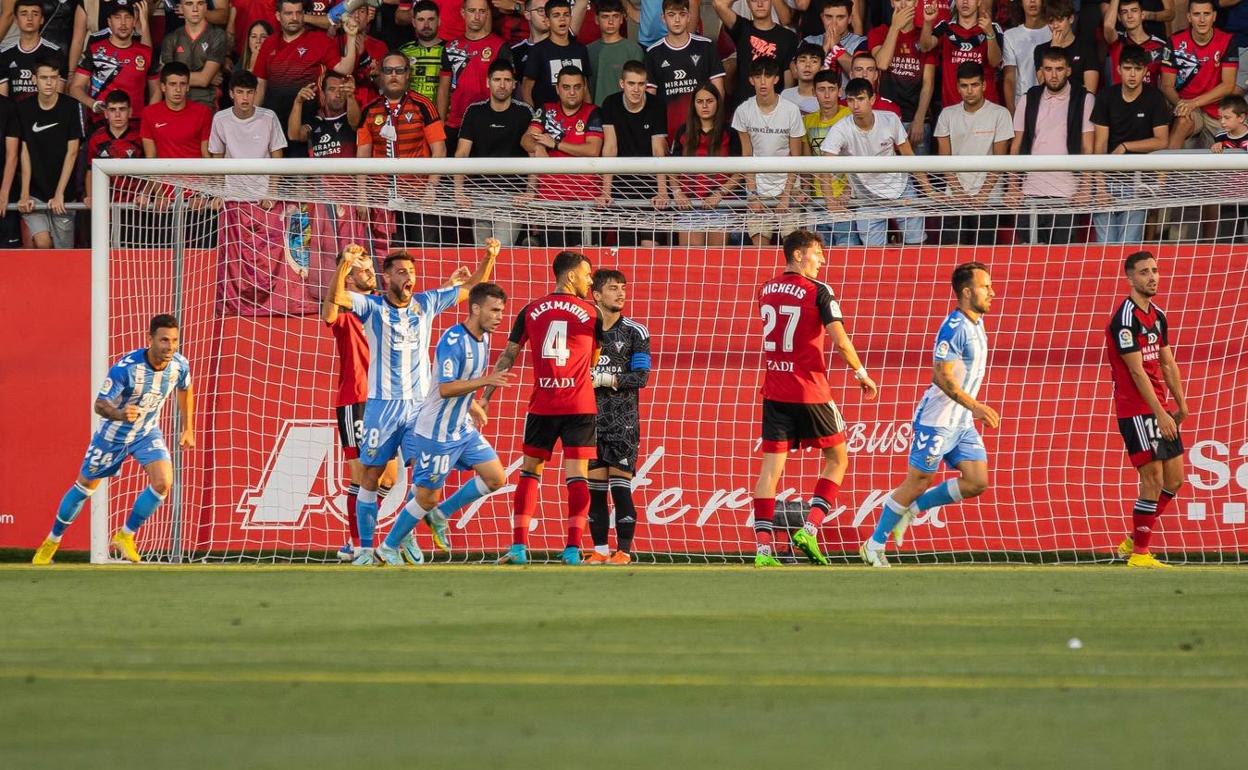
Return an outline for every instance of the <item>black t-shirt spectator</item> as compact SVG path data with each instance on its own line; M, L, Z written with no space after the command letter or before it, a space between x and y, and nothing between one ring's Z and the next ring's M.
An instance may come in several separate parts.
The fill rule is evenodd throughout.
M23 144L29 154L31 166L30 195L45 202L54 196L70 141L83 139L79 109L77 101L58 93L56 103L50 111L42 109L36 96L22 102L17 108L22 131ZM66 201L72 194L72 189L66 188Z
M1121 85L1103 88L1096 98L1091 115L1091 122L1096 125L1105 126L1109 129L1108 147L1107 151L1111 152L1120 144L1125 142L1152 139L1155 127L1170 124L1171 111L1165 98L1157 88L1145 85L1138 96L1129 103L1123 98Z
M59 61L64 69L66 62L67 51L42 37L33 50L28 52L21 49L20 42L16 40L0 49L0 83L8 82L9 96L19 103L36 94L36 88L33 75L37 62L49 58Z
M623 93L616 93L606 99L600 109L603 125L612 126L616 139L617 157L654 157L652 138L667 135L665 106L657 96L647 94L641 110L636 113L630 112L624 102ZM654 197L657 190L655 177L646 175L616 175L612 192L616 197L641 199Z
M522 102L512 101L506 110L500 112L493 109L489 100L471 104L465 112L459 135L459 139L472 141L469 157L524 157L528 154L521 148L520 141L533 119L533 109ZM448 148L449 153L455 148Z
M758 58L771 57L777 60L781 69L781 78L776 91L783 90L783 74L787 72L793 59L799 42L796 33L778 24L767 30L759 30L752 20L738 15L736 24L726 30L734 42L737 52L736 81L733 99L738 103L754 96L754 89L749 80L750 65Z
M66 56L72 44L74 21L77 8L84 7L83 0L42 0L42 5L44 25L41 31L41 36L60 47Z
M555 83L558 73L563 67L571 65L580 68L585 74L587 82L592 82L590 61L587 47L571 37L568 46L561 46L548 38L531 45L525 64L523 77L535 80L531 98L533 103L539 105L559 101Z
M1095 43L1091 41L1077 40L1069 46L1061 47L1054 46L1050 43L1042 43L1033 50L1033 57L1038 79L1043 82L1039 74L1042 65L1045 52L1059 48L1065 50L1070 59L1070 81L1079 85L1084 86L1084 73L1088 71L1101 72L1102 67Z

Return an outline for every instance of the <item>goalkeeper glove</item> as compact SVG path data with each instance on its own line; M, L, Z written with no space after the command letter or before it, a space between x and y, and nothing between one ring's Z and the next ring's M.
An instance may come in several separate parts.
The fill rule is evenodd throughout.
M593 375L593 388L609 388L616 389L618 385L617 377L612 374L600 371L595 371Z

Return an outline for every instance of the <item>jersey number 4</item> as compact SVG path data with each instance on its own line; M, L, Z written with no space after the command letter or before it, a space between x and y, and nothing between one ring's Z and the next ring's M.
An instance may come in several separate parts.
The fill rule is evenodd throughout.
M571 353L567 346L568 332L568 322L563 320L551 321L547 330L542 344L541 357L554 360L556 367L562 367L566 365Z
M792 352L794 348L794 339L801 312L801 308L781 305L778 309L779 314L785 316L785 325L782 343L780 348L781 352ZM777 308L769 305L761 305L761 314L764 325L763 334L764 338L763 347L766 352L773 352L777 350L777 343L771 338L778 321Z

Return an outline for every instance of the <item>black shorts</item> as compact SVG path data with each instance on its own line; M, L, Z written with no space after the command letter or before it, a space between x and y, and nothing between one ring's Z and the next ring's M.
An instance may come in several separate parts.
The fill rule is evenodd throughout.
M639 441L613 440L600 435L597 446L597 457L590 460L589 469L614 468L632 475L636 472L636 465L639 446Z
M776 453L787 452L794 448L825 448L845 442L843 417L834 403L804 404L781 402L764 399L763 403L761 449L765 453Z
M558 415L542 415L529 413L526 417L523 441L523 453L528 456L536 457L544 461L550 460L556 443L562 442L565 459L593 459L596 455L596 414Z
M362 443L365 405L365 401L354 404L336 407L335 412L340 442L346 459L358 459L360 455L359 447Z
M1151 414L1118 419L1118 426L1126 447L1132 465L1137 468L1153 461L1162 461L1181 456L1184 452L1181 433L1177 435L1175 440L1169 440L1162 437L1159 432L1156 417Z

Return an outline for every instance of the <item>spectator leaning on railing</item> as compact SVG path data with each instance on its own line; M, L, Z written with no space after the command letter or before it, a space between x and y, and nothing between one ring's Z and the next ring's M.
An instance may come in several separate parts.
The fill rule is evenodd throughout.
M36 96L17 106L22 127L20 212L36 248L73 248L74 216L66 211L65 204L74 200L70 182L82 138L81 120L78 107L74 100L58 92L64 74L60 60L46 60L35 66Z

